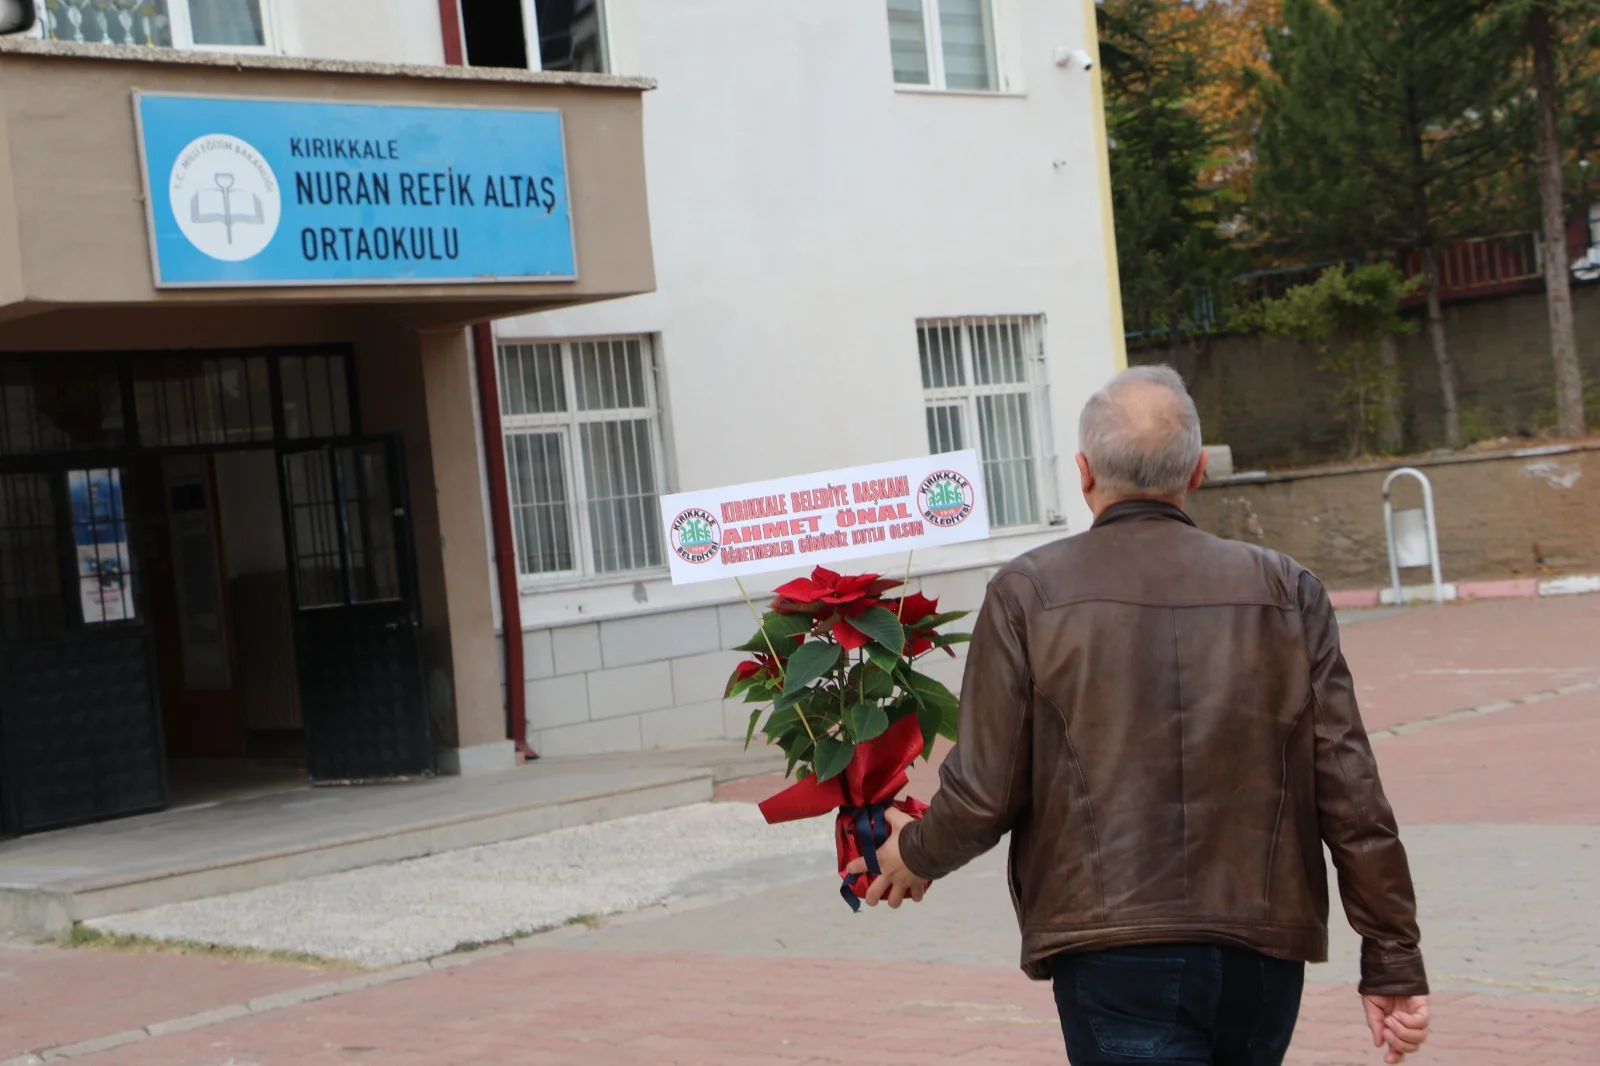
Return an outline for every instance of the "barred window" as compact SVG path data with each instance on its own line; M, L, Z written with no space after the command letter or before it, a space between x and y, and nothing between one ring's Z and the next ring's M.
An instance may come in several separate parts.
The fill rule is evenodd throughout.
M648 337L621 337L502 345L499 349L500 398L513 529L520 574L539 579L609 575L657 569L665 566L659 520L662 464L654 358Z
M1042 343L1042 320L1036 317L986 317L919 321L918 339L929 448L935 454L976 448L982 463L991 525L999 528L1059 522L1055 496L1055 468Z

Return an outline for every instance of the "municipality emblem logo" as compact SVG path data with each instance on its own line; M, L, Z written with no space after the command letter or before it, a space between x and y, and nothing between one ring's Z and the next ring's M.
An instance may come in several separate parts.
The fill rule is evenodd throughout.
M972 483L957 471L941 470L931 474L920 484L918 492L918 505L923 518L933 525L944 528L958 526L972 514L975 501Z
M276 175L262 154L250 143L228 134L214 133L196 138L179 153L172 170L169 187L171 209L180 231L196 249L213 259L228 262L245 261L261 253L275 236L282 214L282 194Z
M717 517L702 508L689 508L679 514L671 524L670 531L673 551L683 560L692 564L700 564L715 559L720 549L720 527Z

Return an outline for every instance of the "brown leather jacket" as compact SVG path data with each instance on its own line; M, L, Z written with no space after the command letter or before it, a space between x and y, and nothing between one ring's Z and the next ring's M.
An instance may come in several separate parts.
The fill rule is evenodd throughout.
M1360 716L1327 594L1315 576L1284 555L1202 533L1179 508L1153 501L1127 501L1107 508L1091 530L1023 555L993 578L976 624L961 697L960 740L941 767L941 785L924 820L903 830L900 848L908 868L926 878L944 877L1012 834L1008 879L1022 934L1023 968L1042 980L1055 953L1154 942L1217 942L1308 963L1327 959L1328 888L1322 846L1331 849L1347 917L1362 939L1362 992L1407 995L1427 992L1409 866Z

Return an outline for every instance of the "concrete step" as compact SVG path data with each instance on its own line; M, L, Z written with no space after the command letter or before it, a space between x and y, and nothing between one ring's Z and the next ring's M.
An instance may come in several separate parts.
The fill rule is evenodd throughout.
M711 766L661 765L620 756L604 759L539 761L507 773L401 784L295 790L222 801L32 836L0 844L0 932L29 937L60 937L85 920L497 842L710 800L715 780Z

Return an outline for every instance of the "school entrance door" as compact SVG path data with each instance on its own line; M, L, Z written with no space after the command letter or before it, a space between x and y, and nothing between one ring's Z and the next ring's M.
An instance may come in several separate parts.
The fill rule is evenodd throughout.
M0 837L164 808L174 779L196 766L242 766L251 761L298 767L318 785L425 777L435 771L433 737L425 703L407 481L398 439L360 435L350 357L341 348L297 351L0 356Z

